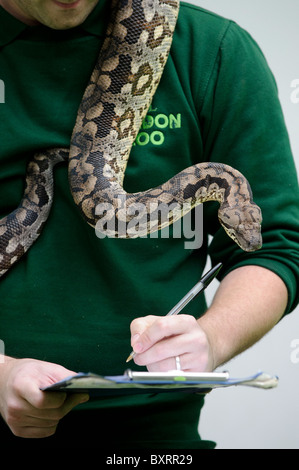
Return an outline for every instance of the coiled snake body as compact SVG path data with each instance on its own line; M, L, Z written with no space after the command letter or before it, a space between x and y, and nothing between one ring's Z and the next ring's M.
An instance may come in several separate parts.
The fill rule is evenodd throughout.
M53 168L56 163L68 160L70 186L72 195L84 218L94 228L102 216L96 208L109 206L112 217L128 227L133 214L142 207L147 215L138 233L142 236L173 222L197 205L209 200L217 200L220 204L218 212L219 220L230 237L245 251L253 251L261 247L261 210L253 201L249 183L239 171L226 165L210 162L200 163L181 172L159 187L142 192L127 194L123 188L123 180L130 151L160 80L170 49L179 9L179 0L112 0L111 18L104 43L94 70L81 102L69 149L52 149L36 154L28 166L24 197L16 210L0 221L0 277L29 249L39 235L48 216L53 198ZM177 207L163 224L158 218L155 224L155 207L162 204ZM130 238L129 230L119 231L117 223L109 236ZM110 215L107 209L105 216Z

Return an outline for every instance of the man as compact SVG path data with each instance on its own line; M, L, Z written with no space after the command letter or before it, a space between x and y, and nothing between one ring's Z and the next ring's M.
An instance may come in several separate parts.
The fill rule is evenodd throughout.
M210 160L229 164L245 174L252 186L255 201L263 210L263 248L254 254L243 253L218 225L216 203L204 204L204 245L198 250L185 249L182 239L149 238L132 240L98 239L93 230L81 220L68 189L66 164L55 168L55 188L53 208L40 238L24 258L0 280L0 336L4 342L6 355L0 365L0 409L3 419L1 435L7 446L31 448L99 445L99 432L102 448L197 448L214 447L213 443L200 440L196 429L204 397L174 394L89 400L85 394L70 396L43 392L39 389L83 369L106 375L122 374L131 345L136 353L135 364L156 372L173 369L178 356L183 370L211 371L252 345L297 305L299 264L298 187L295 169L273 78L257 45L247 33L231 22L188 4L182 4L171 51L162 79L144 124L132 150L124 182L130 192L154 187L193 163ZM26 164L37 150L56 147L68 147L79 104L102 44L109 15L109 0L58 1L54 0L0 0L0 77L5 84L5 103L1 105L0 194L0 213L3 217L17 206L22 196ZM223 261L220 285L212 305L207 311L204 298L200 297L189 306L184 315L165 317L166 313L194 284L204 269L208 253L213 263ZM213 242L207 247L207 234L213 235Z

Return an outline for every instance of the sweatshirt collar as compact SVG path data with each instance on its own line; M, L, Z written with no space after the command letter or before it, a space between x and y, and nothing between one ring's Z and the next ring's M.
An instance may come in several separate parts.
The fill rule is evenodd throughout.
M30 28L34 28L34 26L28 26L7 12L4 8L0 6L0 47L4 46L12 42L22 33L26 30L30 30ZM107 19L109 16L109 12L110 4L105 0L100 0L98 4L83 24L78 27L84 30L88 33L97 36L102 37L105 33L107 25Z

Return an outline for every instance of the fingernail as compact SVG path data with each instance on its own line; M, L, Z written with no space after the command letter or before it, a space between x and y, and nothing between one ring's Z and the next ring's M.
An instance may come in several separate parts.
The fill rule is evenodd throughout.
M139 353L142 352L143 346L141 342L137 342L134 346L133 348L135 353Z
M133 346L136 342L140 336L140 334L135 334L132 338L131 342L132 348Z
M82 404L90 400L88 399L90 398L89 395L87 395L83 397L82 398L80 402Z

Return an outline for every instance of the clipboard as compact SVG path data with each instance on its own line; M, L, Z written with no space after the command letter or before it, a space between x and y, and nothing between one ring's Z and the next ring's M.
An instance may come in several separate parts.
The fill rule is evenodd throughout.
M41 389L42 390L48 392L87 393L93 398L139 394L166 393L176 392L205 394L216 388L224 388L241 385L264 389L271 389L277 387L279 380L277 376L272 376L263 372L259 372L251 376L243 378L231 378L228 372L199 373L193 372L173 371L157 373L147 372L137 372L129 369L119 376L103 376L91 373L80 373Z

